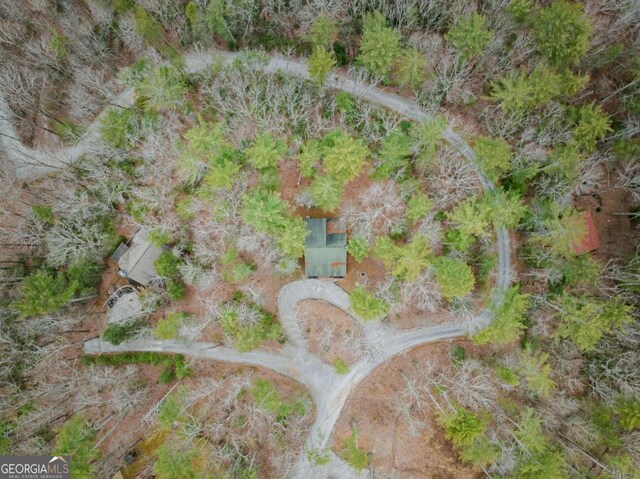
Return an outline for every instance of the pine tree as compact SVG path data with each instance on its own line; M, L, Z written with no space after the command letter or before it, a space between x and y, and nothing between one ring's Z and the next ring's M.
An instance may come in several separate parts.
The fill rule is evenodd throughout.
M145 108L149 108L154 110L169 109L177 109L184 104L188 90L188 84L182 72L172 66L161 66L154 69L144 78L140 81L136 87L136 92Z
M403 174L409 166L409 159L413 154L411 138L399 131L395 131L382 140L378 154L380 163L374 174L374 178L384 179Z
M310 187L309 191L316 207L328 212L334 211L340 204L342 200L342 184L331 176L327 175L323 175L315 178Z
M478 137L473 148L476 152L478 162L482 170L487 176L491 180L495 182L506 174L511 168L511 161L513 156L512 149L506 140L499 138Z
M512 286L506 294L501 304L496 309L494 306L494 317L490 325L476 334L473 338L474 342L478 344L484 344L488 343L499 344L506 344L518 340L525 328L524 321L526 320L524 315L530 304L530 295L519 293L519 286Z
M510 228L514 228L518 226L520 222L527 212L527 208L522 199L517 193L504 191L502 188L496 188L485 193L479 204L479 214L487 216L494 225Z
M356 139L341 132L337 132L331 136L329 144L325 146L324 151L323 167L326 174L333 176L336 180L344 184L354 179L359 174L369 155L369 151L361 138Z
M616 407L616 413L618 414L620 424L626 431L631 431L640 429L640 399L628 397L621 397L617 400Z
M547 246L555 253L566 258L570 258L575 256L575 247L584 237L587 231L587 226L585 221L578 211L570 207L561 209L553 208L549 217L545 218L542 223L544 231L534 236L534 240L539 242Z
M325 50L330 50L337 37L338 31L336 25L324 14L320 14L314 21L311 27L308 37L309 41L316 47L319 47Z
M589 103L577 109L575 116L577 117L577 125L572 132L572 144L589 154L594 151L597 143L604 138L606 134L612 131L610 117L602 110L601 106L597 106L593 103Z
M246 150L246 154L248 162L257 169L265 169L275 167L277 164L287 152L287 148L285 143L272 137L270 132L265 132L256 138L252 146Z
M426 62L423 54L419 51L415 49L408 49L401 52L396 62L392 74L394 82L402 88L416 88L426 79Z
M388 303L382 299L377 297L364 286L358 286L350 293L350 305L355 314L366 320L375 320L380 319L387 315L390 308Z
M431 250L428 238L417 234L410 242L403 246L396 244L388 237L379 237L376 243L375 254L385 263L385 267L390 270L391 274L403 281L409 282L413 282L417 280L422 270L429 266L431 257Z
M531 72L523 71L513 73L492 83L492 89L491 98L499 103L504 110L515 113L527 112L543 106L553 99L561 95L572 95L580 91L584 86L588 78L575 75L568 71L562 73L558 73L546 66L540 65Z
M555 381L550 377L552 370L550 365L545 364L549 356L546 352L537 354L532 351L530 347L526 347L520 356L520 362L518 370L520 374L524 377L527 382L529 391L543 397L549 397L551 393L556 387Z
M75 281L68 284L63 274L54 275L42 270L30 274L24 279L19 287L20 297L12 306L19 312L21 317L44 315L59 310L68 303L75 293L79 284Z
M298 161L301 175L306 178L311 178L315 177L316 169L322 157L322 144L317 140L308 140L303 144L299 153L297 154L296 159Z
M581 4L560 0L557 0L540 10L538 14L533 16L531 24L538 50L553 67L566 67L576 64L583 57L587 50L591 28L590 21L583 13L583 8Z
M438 257L433 262L435 270L435 276L441 290L442 295L445 299L450 300L463 297L470 293L473 289L475 284L475 279L472 271L468 264L461 260L456 258L444 257Z
M363 34L360 45L360 51L357 58L359 62L373 74L382 77L386 77L389 73L395 60L397 59L401 52L401 38L400 33L396 30L387 26L386 21L382 13L377 12L365 14L363 22L364 26Z
M411 130L411 136L413 140L413 146L417 156L416 160L419 168L423 171L429 166L435 163L435 155L438 146L442 138L443 133L447 126L446 118L440 116L434 116L413 126Z
M482 418L475 413L461 406L455 406L454 411L441 411L437 420L445 430L446 437L457 447L461 447L470 444L484 432L486 425Z
M303 219L299 217L295 217L289 214L287 218L282 224L278 239L280 248L286 256L295 259L303 256L305 247L305 241L308 231Z
M311 55L308 61L308 69L311 80L318 85L322 85L335 65L335 60L332 54L320 46L315 46Z
M558 315L561 322L556 333L558 337L567 338L573 341L581 351L592 351L604 335L632 320L631 313L631 307L622 303L618 299L602 300L585 296L575 296L565 293L559 299L557 306L559 310Z
M469 59L480 56L489 42L490 42L493 36L493 32L487 27L487 20L485 16L474 12L468 15L460 16L455 24L453 25L445 36L446 40L452 44L462 58Z
M423 193L419 191L409 197L407 201L406 217L409 225L413 225L426 216L430 212L431 212L434 206L433 200Z
M370 251L370 246L367 240L359 237L355 237L350 239L347 245L347 251L357 262L361 262L363 260L369 255Z
M490 236L492 230L490 212L488 209L483 207L484 203L479 201L475 198L471 198L457 205L454 210L447 214L448 218L455 223L461 234L469 237L474 236L479 238Z

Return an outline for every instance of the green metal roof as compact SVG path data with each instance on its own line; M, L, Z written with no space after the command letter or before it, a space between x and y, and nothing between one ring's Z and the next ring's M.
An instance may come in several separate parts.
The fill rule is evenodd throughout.
M344 277L346 273L347 254L346 251L346 233L338 229L334 220L323 218L306 218L305 221L309 233L305 241L305 273L307 277Z

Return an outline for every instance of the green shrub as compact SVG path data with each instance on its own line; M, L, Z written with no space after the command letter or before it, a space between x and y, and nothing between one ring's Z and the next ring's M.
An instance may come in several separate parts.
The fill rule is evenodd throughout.
M231 245L222 256L220 261L222 265L221 272L223 280L230 283L239 283L248 278L255 269L255 265L252 263L246 263L242 261L237 250Z
M183 262L170 251L164 251L158 258L154 263L155 268L158 275L164 278L170 279L174 279L179 278L180 274L179 271L179 267L181 264Z
M34 217L46 225L53 225L55 221L55 217L53 211L52 205L40 204L36 204L31 207L31 211Z
M136 335L143 327L140 322L130 322L125 324L109 324L105 330L102 336L104 340L109 342L114 345L117 345L130 339L136 336Z
M91 364L117 366L127 364L150 364L155 366L161 363L166 356L165 354L152 352L136 352L134 353L103 354L92 356L84 356L83 361L87 364Z
M101 122L100 132L107 143L114 148L121 149L128 148L132 146L137 133L137 129L139 125L136 113L133 108L111 108L107 109Z
M223 304L220 314L220 322L224 332L228 336L233 340L236 348L240 351L245 352L259 347L264 341L278 339L282 336L282 330L274 315L265 310L259 305L246 299L241 292L230 302Z
M456 364L460 364L465 361L466 354L466 350L462 345L458 344L455 344L451 349L451 355L453 359Z
M188 312L172 312L158 322L154 331L155 336L160 339L174 339L177 337L181 327L189 317Z
M484 432L486 426L484 421L475 413L458 405L454 411L441 411L438 418L438 422L444 427L446 437L457 447L465 446L471 443Z
M367 240L363 238L359 237L355 237L350 239L347 245L347 252L352 255L357 262L361 262L363 260L369 255L370 251L370 246Z
M174 301L178 301L184 298L186 294L186 289L183 283L178 281L171 280L167 282L166 287L167 293L170 299Z
M173 241L173 237L170 231L166 229L158 228L154 228L156 229L151 230L149 234L149 238L151 242L155 245L159 247L165 246Z
M350 299L350 305L354 312L360 317L366 320L373 320L380 319L388 314L390 309L390 305L382 299L378 298L364 286L358 286L351 292Z
M191 375L191 370L190 366L186 362L184 356L178 353L174 358L175 366L175 372L178 379L183 379Z
M255 402L258 406L263 408L275 416L280 423L286 423L292 415L304 415L306 407L303 402L299 400L295 401L284 401L280 396L274 384L266 379L259 378L254 381L251 392Z
M365 450L358 448L356 431L353 430L351 435L346 440L339 454L350 466L358 470L366 469L369 465L369 457Z
M620 424L625 430L630 431L640 429L640 399L628 397L620 397L617 402L616 407L616 412L618 415Z
M167 384L173 381L176 377L175 371L173 367L173 365L166 365L162 371L161 372L158 378L158 382L161 384Z
M349 364L342 358L340 357L336 357L332 363L336 372L341 375L347 374L349 372L350 368Z
M504 383L510 386L516 386L520 384L520 379L518 375L511 369L505 366L500 365L496 367L495 372L497 378Z

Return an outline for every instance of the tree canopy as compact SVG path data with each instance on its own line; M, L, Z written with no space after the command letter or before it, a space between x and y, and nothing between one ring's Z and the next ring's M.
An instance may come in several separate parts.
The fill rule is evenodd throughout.
M364 286L358 286L350 293L350 303L353 310L357 315L366 320L375 320L380 319L387 315L390 309L390 307L388 303L382 299L377 297Z
M442 296L446 299L450 300L463 297L470 293L473 289L475 284L475 279L470 266L460 259L443 256L434 259L433 263L435 270L435 275L441 290Z
M579 3L569 2L565 0L556 0L549 5L541 9L538 14L532 17L531 24L538 50L552 66L566 67L577 63L587 51L589 38L591 31L590 21L583 13L583 6Z
M475 12L470 14L459 17L457 22L453 25L445 36L446 40L451 43L458 52L462 58L469 59L480 56L489 42L490 42L493 36L493 32L488 27L487 17Z
M39 316L54 312L59 310L68 303L75 293L78 285L77 282L68 283L63 274L52 274L43 270L38 270L25 278L20 285L20 296L18 300L13 303L13 307L19 312L22 317L33 316Z
M365 14L363 22L364 26L358 57L358 61L375 75L384 77L388 75L392 67L393 63L401 52L401 37L398 31L388 26L382 12L377 12Z

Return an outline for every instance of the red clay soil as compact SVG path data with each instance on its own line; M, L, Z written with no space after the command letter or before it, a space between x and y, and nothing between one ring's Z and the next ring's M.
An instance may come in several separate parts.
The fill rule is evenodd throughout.
M579 196L576 200L576 207L581 210L589 210L593 219L597 233L600 239L600 247L591 254L603 263L613 258L625 258L634 253L640 241L640 230L637 223L631 223L629 216L623 214L629 212L632 201L629 193L619 189L607 191L601 194Z
M347 275L336 282L342 288L349 292L358 284L362 284L366 283L370 288L376 289L385 279L385 271L384 266L381 260L371 257L366 258L361 262L356 262L352 255L348 255L347 260Z
M353 340L362 337L362 332L357 322L341 309L320 300L307 300L299 302L297 311L302 330L306 340L307 350L331 365L338 357L351 364L360 358L353 346ZM326 328L333 328L331 339L325 346L321 344L321 339Z
M370 454L371 464L375 470L384 473L396 472L398 479L470 479L480 476L479 471L460 463L455 452L435 421L434 410L430 408L420 416L425 423L425 427L417 436L413 436L408 429L407 423L393 407L393 401L397 400L399 392L404 389L403 374L409 377L415 376L415 367L421 363L428 362L444 365L450 364L450 350L453 343L443 342L416 348L405 355L399 356L383 364L367 377L351 396L337 424L332 441L334 450L339 452L346 438L350 436L354 427L357 432L358 446Z

